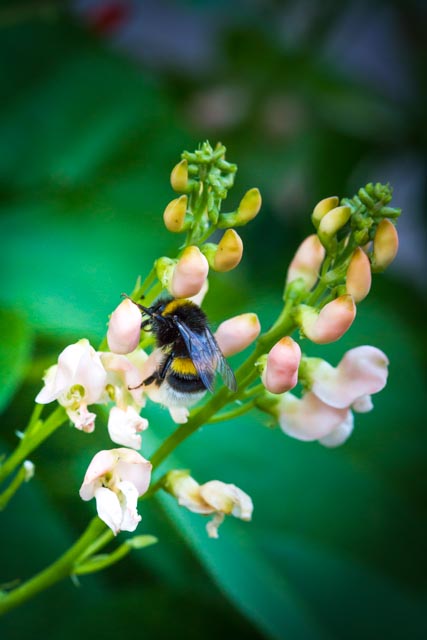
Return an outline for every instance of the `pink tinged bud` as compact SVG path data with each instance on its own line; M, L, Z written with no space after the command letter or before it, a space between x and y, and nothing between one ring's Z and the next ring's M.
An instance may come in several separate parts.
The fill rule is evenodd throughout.
M176 298L187 298L197 295L202 288L206 280L209 271L209 267L207 259L196 246L190 246L185 249L181 257L178 261L174 269L169 289L170 293Z
M304 305L300 305L297 316L298 321L305 336L315 343L320 344L324 344L336 341L347 331L355 319L356 313L356 306L351 295L346 294L337 298L324 306L319 313L314 308Z
M248 347L259 335L261 328L258 317L255 313L245 313L222 322L215 333L215 337L222 352L226 357L233 355L242 351Z
M95 497L99 516L112 530L115 535L121 530L134 531L141 519L137 512L137 499L147 491L150 482L152 464L135 451L123 448L117 449L100 451L93 458L88 468L82 485L80 489L80 495L83 500L87 501Z
M278 341L270 351L267 357L267 363L262 375L262 381L267 390L275 394L283 393L295 387L298 381L298 370L301 358L301 350L298 344L292 338L287 336Z
M373 272L380 272L386 269L394 259L397 253L399 244L398 235L396 228L389 220L383 219L379 224L376 231L373 244L372 265Z
M141 313L137 305L126 297L112 313L110 319L107 334L107 339L109 348L113 353L122 354L127 354L135 350L139 344L141 329Z
M213 268L217 271L222 272L226 272L235 268L240 263L243 253L243 243L237 232L232 229L228 229L222 237L218 245L213 261Z
M129 406L124 410L117 407L112 407L110 411L108 423L108 430L111 440L117 444L132 448L137 450L141 448L141 437L140 433L148 427L148 420L142 418L133 407Z
M207 278L198 294L189 298L193 303L199 306L202 306L203 301L207 293L209 288L209 283Z
M168 230L174 233L178 233L184 230L188 199L186 195L183 195L171 201L166 208L163 215L164 224Z
M328 212L338 206L339 200L337 197L328 197L318 202L313 211L312 216L312 220L313 224L317 229L321 220Z
M388 359L382 351L372 346L361 346L348 351L344 356L336 368L323 361L319 365L314 372L311 390L319 399L331 406L338 408L347 408L351 406L357 411L362 412L369 411L372 407L370 400L370 395L381 391L386 385L388 373Z
M311 441L324 439L335 431L344 422L349 419L348 415L349 411L347 408L342 409L338 409L324 403L312 392L308 392L300 399L289 393L284 396L279 407L279 424L281 428L287 435L303 441Z
M321 265L325 256L325 250L317 235L314 234L307 237L298 248L290 265L288 270L286 283L290 283L298 278L304 279L307 289L311 289L317 281Z
M370 291L372 278L371 273L371 267L369 259L365 252L359 247L357 247L353 254L347 271L346 282L346 287L348 294L352 295L355 302L358 303L366 297Z

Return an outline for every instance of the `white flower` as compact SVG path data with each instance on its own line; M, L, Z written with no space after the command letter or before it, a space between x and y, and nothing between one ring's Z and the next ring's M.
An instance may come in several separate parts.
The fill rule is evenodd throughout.
M200 485L185 471L170 471L166 477L165 488L178 499L178 503L193 512L204 515L214 514L212 520L208 522L206 527L209 537L218 538L218 528L228 514L246 521L251 520L253 508L252 500L246 493L233 484L228 484L215 480Z
M141 518L137 512L137 498L146 492L150 483L152 465L137 452L126 448L99 451L93 458L88 468L82 485L80 489L80 495L83 500L87 501L95 497L98 515L111 529L115 535L120 531L134 531Z
M109 434L112 441L118 444L132 448L137 450L141 448L141 437L140 432L144 430L148 427L148 420L141 417L133 407L129 406L124 410L117 407L112 407L109 414L108 427Z
M56 400L65 408L70 419L78 429L88 432L93 431L94 427L95 414L88 412L87 406L101 401L104 393L107 376L99 355L89 343L87 339L83 339L66 347L59 356L57 364L49 368L44 377L44 386L35 399L37 403L46 404Z
M140 410L145 404L144 388L140 385L146 376L146 367L147 355L142 349L138 349L127 355L121 355L108 352L104 352L100 353L102 362L108 374L107 381L108 389L110 397L118 407L125 411L128 405Z

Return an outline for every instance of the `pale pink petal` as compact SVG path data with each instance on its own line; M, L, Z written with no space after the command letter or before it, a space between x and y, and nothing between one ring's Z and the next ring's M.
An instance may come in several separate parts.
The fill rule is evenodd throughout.
M110 490L104 487L99 487L95 493L97 512L100 519L112 530L115 536L121 530L122 516L122 508L117 494Z
M123 448L119 448L114 450L117 457L116 471L119 478L122 480L128 481L135 485L139 496L144 494L147 490L150 484L152 467L151 463L134 450Z
M209 265L207 259L196 246L190 246L185 249L174 269L169 289L171 295L177 298L188 298L197 295L201 290L208 275L209 269Z
M286 283L289 283L301 277L304 281L307 289L311 289L317 281L320 268L326 253L324 248L316 234L312 234L306 238L299 247L291 262L288 270Z
M356 306L351 295L346 294L339 297L325 305L319 313L312 307L305 305L300 305L298 312L298 320L302 330L306 337L318 344L324 344L336 341L347 331L355 319L356 313Z
M346 419L347 415L347 409L340 409L334 408L324 403L312 392L307 392L301 400L288 392L283 398L280 406L279 423L282 430L288 435L303 441L313 441L323 438L332 432L336 427Z
M136 410L132 407L127 407L125 411L117 407L113 407L110 411L108 423L108 429L110 437L115 443L139 450L141 447L141 437L140 432L144 430L148 427L148 420L142 418Z
M344 443L350 436L353 430L354 424L354 418L352 412L348 411L346 418L332 431L328 435L318 440L323 445L327 447L336 447Z
M370 395L363 395L355 400L352 404L351 407L355 412L360 413L365 413L370 412L373 408L373 403Z
M117 462L117 456L115 452L117 450L103 450L95 454L86 472L80 491L80 497L84 500L91 500L94 496L94 486L96 482L112 470L115 466Z
M95 424L96 414L88 411L87 406L83 404L76 410L74 410L67 408L66 411L69 418L76 428L84 432L88 433L92 433L95 428Z
M361 346L347 352L335 369L326 363L322 363L316 371L311 391L326 404L337 408L350 407L358 398L378 392L386 386L388 371L388 359L382 351L372 346Z
M177 424L184 424L188 421L189 411L188 407L178 406L171 406L168 407L170 415L173 421Z

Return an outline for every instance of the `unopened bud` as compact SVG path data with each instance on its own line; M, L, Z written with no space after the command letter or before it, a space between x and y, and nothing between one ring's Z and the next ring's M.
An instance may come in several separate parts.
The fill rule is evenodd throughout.
M304 335L316 344L324 344L336 341L348 330L355 318L356 314L356 306L351 295L345 294L326 304L319 312L312 307L305 305L300 305L297 314L297 320Z
M243 253L243 243L237 232L232 229L228 229L224 234L218 245L213 262L213 267L216 271L225 272L235 268L240 263Z
M175 166L171 173L170 180L172 188L177 192L186 192L188 184L188 164L186 159L183 159Z
M187 298L197 295L202 288L206 280L209 270L209 265L207 259L196 246L190 246L184 250L175 267L172 276L168 289L173 296L177 298Z
M245 313L226 320L220 324L215 334L215 337L222 352L226 356L230 356L242 351L250 345L259 335L261 328L258 317L255 313Z
M141 328L141 313L137 305L126 297L113 312L110 317L107 335L107 340L110 351L119 354L127 354L135 350L139 343Z
M380 272L386 269L394 259L397 253L399 242L397 230L393 224L387 219L383 219L378 225L373 242L372 269L375 272Z
M288 391L296 386L298 379L298 370L301 358L301 350L298 344L291 337L287 336L277 342L270 351L267 357L267 363L262 375L262 381L267 390L275 394L279 394Z
M166 228L173 233L178 233L184 230L188 199L186 195L183 195L173 200L168 204L164 211L163 218Z
M245 225L254 218L255 218L261 208L262 200L260 192L258 188L253 188L246 192L239 205L237 211L230 213L220 214L218 224L218 228L225 228Z
M353 253L347 272L346 279L346 289L348 294L352 295L355 302L357 303L364 299L370 291L372 278L371 273L371 267L369 259L365 252L358 246Z
M317 203L313 211L312 216L312 222L316 229L317 229L321 220L326 214L337 206L339 202L338 198L334 196L323 199Z
M312 288L318 279L319 271L325 255L325 250L316 234L312 234L303 241L297 250L289 266L286 280L287 284L299 278L303 279L308 290Z
M348 221L351 215L351 209L347 206L340 206L332 209L325 214L321 219L318 228L318 236L324 247L328 250L332 250L336 243L336 239L335 237L337 233Z

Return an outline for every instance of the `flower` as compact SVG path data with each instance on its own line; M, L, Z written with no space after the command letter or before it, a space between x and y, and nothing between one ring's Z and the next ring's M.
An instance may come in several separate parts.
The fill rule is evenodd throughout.
M82 485L79 492L82 499L87 501L95 497L98 515L111 529L116 536L119 531L134 531L141 519L137 511L137 498L146 492L150 483L152 465L137 452L126 448L117 449L100 451L93 458L88 468Z
M100 352L101 360L107 373L107 389L110 397L118 407L124 410L130 405L139 410L145 405L144 388L140 385L145 378L146 364L148 360L147 354L141 349L138 349L127 355L116 354L108 352Z
M200 485L191 477L187 471L176 470L168 473L165 482L165 489L178 499L178 504L185 507L195 513L206 515L214 514L213 518L206 526L209 537L218 538L218 528L227 514L246 521L251 520L253 508L251 497L233 484L227 484L221 481L215 480Z
M346 276L346 285L347 293L351 295L356 303L357 303L364 299L370 291L372 278L371 273L371 265L368 257L364 251L358 246L353 253L349 265Z
M240 237L234 229L227 229L216 248L213 260L213 267L216 271L225 272L233 269L240 263L243 253L243 243Z
M285 394L275 408L280 426L285 433L298 439L307 441L316 440L326 446L339 446L351 435L354 420L352 410L358 412L367 412L373 408L371 395L382 390L386 384L388 371L388 359L382 351L372 346L361 346L348 351L336 368L323 360L315 358L307 358L303 363L304 379L310 390L300 399L291 394Z
M262 374L262 381L267 390L275 394L279 394L289 390L296 386L298 379L298 370L301 358L301 350L298 344L291 337L287 336L280 340L273 346L268 355L265 368Z
M139 343L141 328L141 313L137 305L130 299L126 297L111 314L107 334L107 339L110 350L115 353L120 354L126 354L135 350Z
M223 354L228 357L244 350L257 338L261 330L261 328L258 317L255 313L246 313L231 318L222 322L215 333L216 340Z
M103 401L107 375L99 355L89 343L88 339L83 339L65 348L58 357L58 363L47 370L44 379L44 386L36 397L36 403L46 404L56 400L64 407L70 419L77 428L86 432L94 431L95 414L88 411L88 405Z

